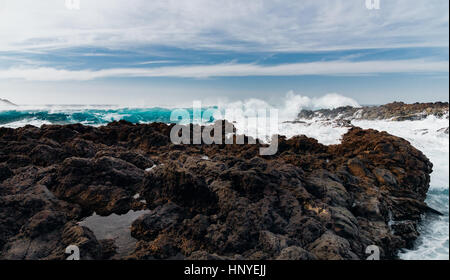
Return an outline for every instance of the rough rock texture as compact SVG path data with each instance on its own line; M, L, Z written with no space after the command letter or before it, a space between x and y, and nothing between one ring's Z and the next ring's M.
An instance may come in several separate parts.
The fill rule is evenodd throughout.
M337 259L364 259L366 246L379 245L382 258L393 259L400 248L410 247L418 235L417 224L423 213L429 210L424 202L428 188L432 166L428 159L406 141L383 132L351 128L340 145L325 146L310 138L300 136L289 139L279 136L279 152L272 157L259 157L259 145L173 145L169 139L171 126L164 124L135 125L121 121L97 128L79 125L27 127L16 129L0 128L0 259L65 259L64 249L69 245L79 245L82 259L105 259L113 257L116 248L113 240L97 240L93 232L76 223L95 212L102 215L127 213L131 209L135 210L150 209L149 213L132 222L131 235L138 240L135 250L126 259L269 259L292 260Z
M448 119L449 107L448 102L422 103L406 104L402 102L395 102L379 106L364 106L360 108L356 108L348 106L346 107L341 107L334 109L323 109L314 111L308 110L304 110L299 113L298 119L327 118L330 119L361 119L370 120L391 119L395 121L412 120L419 120L431 115L442 117L446 116Z

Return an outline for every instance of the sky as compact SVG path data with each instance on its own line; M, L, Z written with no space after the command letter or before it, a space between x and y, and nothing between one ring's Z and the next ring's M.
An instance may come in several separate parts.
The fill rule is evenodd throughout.
M361 104L379 104L394 101L416 102L437 101L449 101L449 0L380 0L379 9L368 9L365 0L250 0L246 1L238 0L79 0L79 7L76 0L0 0L0 96L19 104L76 104L173 105L199 99L211 103L255 98L275 103L292 93L313 98L330 94L337 94L353 98Z

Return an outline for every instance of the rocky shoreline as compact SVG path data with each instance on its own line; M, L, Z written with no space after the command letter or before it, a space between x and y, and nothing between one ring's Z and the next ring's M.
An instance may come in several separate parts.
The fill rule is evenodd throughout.
M29 126L16 129L0 128L0 259L65 259L65 247L73 245L79 246L82 259L108 259L116 257L117 245L113 239L98 240L94 232L78 223L95 213L104 216L142 210L149 210L131 224L131 235L137 242L135 248L123 259L270 259L291 260L342 259L365 259L367 246L376 245L381 249L381 259L395 259L400 248L411 248L418 235L417 226L423 214L432 210L424 202L429 186L432 163L407 141L384 132L351 128L339 145L326 146L307 136L299 136L289 139L280 136L278 154L264 158L258 155L260 145L173 145L169 138L171 126L160 123L136 125L122 121L98 128L80 125L45 125L40 128Z
M401 102L394 102L388 104L377 106L364 106L359 108L347 106L333 109L307 110L302 110L297 117L299 119L309 119L318 118L322 119L361 120L387 120L387 119L395 121L416 120L420 120L432 115L438 117L448 117L449 111L449 102L419 103L408 104Z

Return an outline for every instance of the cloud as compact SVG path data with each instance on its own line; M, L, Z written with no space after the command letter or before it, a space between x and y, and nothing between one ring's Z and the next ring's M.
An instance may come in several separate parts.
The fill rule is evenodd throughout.
M146 68L117 68L97 70L69 70L44 67L32 68L13 68L0 70L0 79L21 79L33 81L65 81L69 80L78 81L85 81L103 78L134 77L165 77L188 78L229 77L262 76L290 76L313 75L353 75L387 73L448 73L449 65L449 61L428 61L414 59L410 60L376 61L351 62L347 61L314 62L308 63L295 63L266 66L254 64L240 64L234 63L210 65L178 66Z
M81 0L81 10L67 10L64 0L21 0L3 0L0 9L0 51L48 51L56 49L90 46L117 49L127 49L146 46L171 46L194 49L252 51L307 51L370 48L389 48L427 46L431 47L440 46L448 47L449 29L448 1L438 0L397 0L381 1L381 10L369 10L365 8L365 0L306 0L302 1L280 0L255 0L251 1L231 0L148 0Z

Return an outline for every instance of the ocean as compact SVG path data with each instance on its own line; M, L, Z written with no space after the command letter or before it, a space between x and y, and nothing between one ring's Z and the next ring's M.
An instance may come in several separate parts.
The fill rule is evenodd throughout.
M12 110L6 110L0 111L0 126L15 128L29 125L40 126L46 124L61 124L80 123L86 125L101 126L113 121L124 120L134 123L138 123L161 122L166 123L170 122L171 110L163 108L120 108L116 106L106 105L47 105L43 106L21 106Z
M399 254L401 259L449 259L449 134L443 131L449 127L448 116L441 118L430 116L423 120L398 122L386 120L369 121L365 120L353 120L351 124L364 128L371 128L387 132L405 139L427 156L434 165L427 201L428 205L444 214L443 216L425 215L420 227L421 235L413 250L405 250ZM46 124L62 124L79 123L96 126L104 125L113 121L124 120L134 123L146 123L157 122L170 123L171 109L158 107L146 108L125 108L109 105L47 105L45 106L36 106L0 107L0 126L16 128L28 125L40 126ZM298 106L293 106L289 101L284 106L279 108L280 114L278 130L280 134L289 137L302 134L316 139L321 143L327 145L339 143L342 136L349 129L338 125L329 120L316 119L293 123L285 122L295 118ZM245 110L251 107L274 108L263 101L253 100L250 102L242 103L219 104L217 108L226 109L232 107L240 107ZM242 118L234 123L239 133L244 133L250 136L256 136L257 127L252 127ZM192 109L187 110L192 116Z

